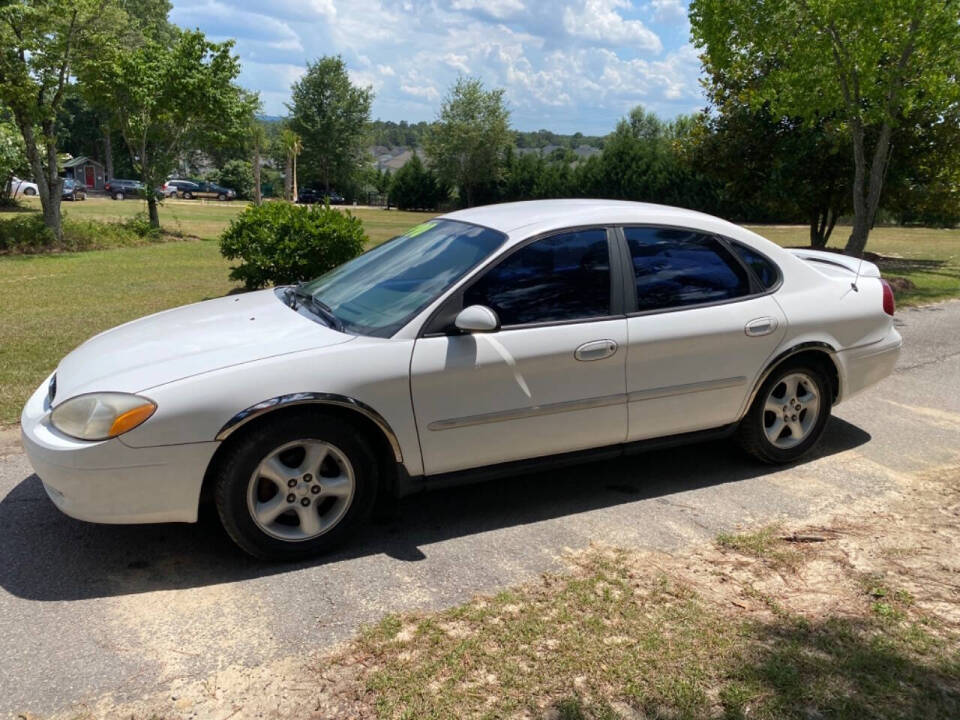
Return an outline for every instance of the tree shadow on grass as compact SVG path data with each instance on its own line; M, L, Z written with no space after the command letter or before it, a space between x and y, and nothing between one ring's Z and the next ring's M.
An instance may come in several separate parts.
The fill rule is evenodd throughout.
M701 667L694 659L678 665L668 677L639 678L632 693L623 688L610 690L628 701L588 699L576 693L556 701L545 716L565 720L609 720L631 716L647 719L686 718L693 720L768 718L772 720L864 720L868 719L941 720L960 718L960 653L916 623L833 616L813 623L796 617L780 617L772 621L732 623L728 626L735 649L718 667Z
M953 653L918 623L833 616L813 623L797 618L785 618L749 627L742 665L731 670L731 681L724 694L726 716L737 718L757 716L756 708L765 708L767 716L781 718L829 718L859 720L866 718L960 718L960 658L954 648Z

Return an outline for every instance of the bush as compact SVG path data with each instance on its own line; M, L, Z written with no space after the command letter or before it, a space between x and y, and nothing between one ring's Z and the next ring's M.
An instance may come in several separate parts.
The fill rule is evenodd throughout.
M229 260L242 259L241 264L232 268L230 278L244 283L246 288L253 289L270 284L288 284L314 278L359 255L366 240L361 221L348 212L333 209L328 206L297 206L287 202L275 201L247 208L234 220L220 238L221 253Z
M55 239L53 233L45 226L41 215L33 213L14 216L9 219L0 220L0 252L21 253L28 253L39 252L51 248L55 245Z
M93 220L78 220L63 218L62 224L63 242L56 242L53 233L44 225L42 215L35 213L23 213L8 219L0 219L0 254L31 254L60 251L77 251L136 245L163 240L161 230L151 227L147 218L143 213L123 222L104 222Z

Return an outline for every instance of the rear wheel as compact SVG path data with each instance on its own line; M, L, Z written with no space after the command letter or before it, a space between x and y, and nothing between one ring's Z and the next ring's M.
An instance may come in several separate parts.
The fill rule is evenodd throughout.
M235 442L217 471L215 495L217 507L224 527L233 540L249 554L265 559L295 559L325 552L344 540L369 514L375 501L377 486L377 464L371 447L356 429L344 422L309 414L281 416L275 423L256 428Z
M113 198L116 200L124 200L125 196L124 192L118 191L113 194Z
M774 371L761 387L738 429L738 441L745 450L762 461L774 464L787 463L797 460L814 446L822 434L831 411L831 391L829 382L820 369L803 363L786 363Z
M31 188L28 188L24 189L23 194L27 196L32 196L36 195L37 191L35 189Z
M192 193L187 191L182 194L183 199L189 199L187 200L193 199L193 195Z

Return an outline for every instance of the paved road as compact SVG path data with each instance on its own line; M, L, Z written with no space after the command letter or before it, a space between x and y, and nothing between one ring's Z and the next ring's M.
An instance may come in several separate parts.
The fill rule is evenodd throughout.
M454 490L402 501L395 520L370 528L346 552L320 561L280 566L253 562L234 549L210 515L197 525L95 526L64 518L49 502L23 456L10 447L0 465L0 716L26 710L46 714L78 700L91 701L108 692L121 701L168 689L185 680L206 678L232 665L250 665L328 647L350 636L357 626L391 610L441 607L559 568L565 548L582 548L593 540L669 550L744 524L842 509L844 503L889 489L905 474L960 462L960 301L899 314L905 348L898 371L872 392L839 407L814 460L777 472L751 463L725 442L656 452L642 456Z

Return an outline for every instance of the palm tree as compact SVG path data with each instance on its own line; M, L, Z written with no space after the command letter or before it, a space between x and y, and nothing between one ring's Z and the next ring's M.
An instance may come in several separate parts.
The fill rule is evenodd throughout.
M297 172L296 167L297 157L302 151L302 141L299 135L287 127L282 131L281 138L281 143L286 155L285 180L285 195L288 200L295 201L298 193L297 184Z

